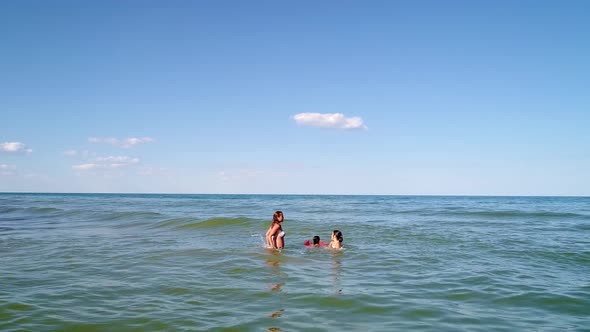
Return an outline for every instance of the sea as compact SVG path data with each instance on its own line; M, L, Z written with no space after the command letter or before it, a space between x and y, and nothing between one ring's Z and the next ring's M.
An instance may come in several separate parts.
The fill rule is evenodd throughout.
M590 197L343 196L333 195L197 195L0 193L0 331L590 331ZM276 210L284 211L285 248L281 250L265 249L264 235ZM317 235L326 243L335 228L343 232L343 250L304 247L304 242Z

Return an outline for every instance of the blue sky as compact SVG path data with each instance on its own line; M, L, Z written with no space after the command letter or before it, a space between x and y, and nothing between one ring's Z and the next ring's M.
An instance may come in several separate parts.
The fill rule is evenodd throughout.
M0 191L85 192L386 194L525 195L590 195L590 5L589 1L45 1L1 1L0 10Z

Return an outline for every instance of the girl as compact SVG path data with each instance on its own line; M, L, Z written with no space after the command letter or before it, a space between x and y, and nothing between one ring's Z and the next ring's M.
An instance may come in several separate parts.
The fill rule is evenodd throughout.
M281 224L284 220L284 216L282 211L276 211L273 216L273 221L266 233L267 247L275 249L280 249L284 248L284 239L285 233L282 228Z
M326 243L322 241L320 241L320 237L318 236L314 236L311 243L308 239L304 244L306 246L311 247L311 246L315 247L326 246Z
M342 232L338 230L333 230L331 237L331 242L328 244L327 248L331 248L338 249L342 248L342 244L343 238Z

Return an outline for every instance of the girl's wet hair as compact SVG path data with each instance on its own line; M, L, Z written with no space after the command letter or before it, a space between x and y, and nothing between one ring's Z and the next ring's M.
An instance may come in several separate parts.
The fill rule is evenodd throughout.
M279 222L279 217L284 215L282 211L275 211L274 215L273 216L273 222Z
M343 236L341 231L337 230L333 230L333 233L334 235L340 243L343 241Z
M313 244L315 245L319 245L320 241L320 237L318 236L314 236L313 239Z

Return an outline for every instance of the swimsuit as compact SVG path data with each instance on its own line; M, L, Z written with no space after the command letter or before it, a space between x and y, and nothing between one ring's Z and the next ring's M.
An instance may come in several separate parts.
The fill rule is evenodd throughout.
M282 231L278 233L278 237L283 238L284 238L285 234L285 233L286 232ZM274 241L275 240L277 236L272 235L274 236L271 237L272 241Z
M276 235L278 236L271 236L271 240L274 242L277 237L280 238L284 238L285 234L285 232L283 231L281 226L279 225L280 232ZM281 249L284 247L280 247L277 249Z

